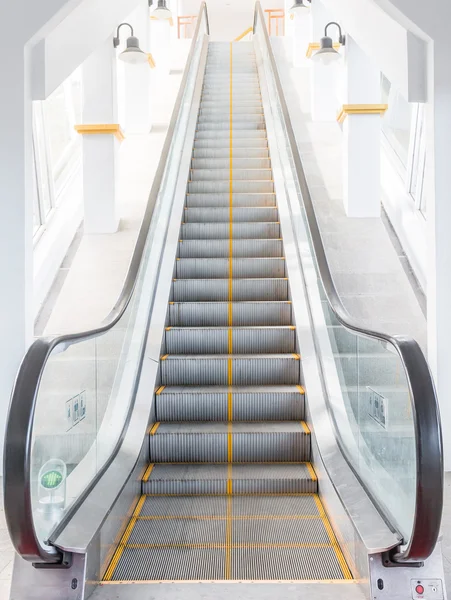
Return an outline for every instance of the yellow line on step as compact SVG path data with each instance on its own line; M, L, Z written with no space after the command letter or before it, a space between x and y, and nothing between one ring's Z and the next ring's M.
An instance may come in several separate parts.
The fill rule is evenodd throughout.
M143 476L142 481L144 482L148 482L150 475L154 467L154 463L150 463Z
M312 481L317 481L317 477L315 472L311 463L306 463L306 466L309 472Z
M160 395L166 386L160 386L156 391L156 395Z
M160 422L156 422L152 427L150 430L150 434L151 436L155 435L155 434L157 430L160 425Z
M225 579L232 579L232 562L231 558L232 542L232 518L231 520L232 512L232 497L230 494L227 499L227 510L226 533L225 561Z
M146 499L146 495L142 495L139 500L134 511L129 523L126 529L118 547L106 572L103 580L109 581L112 577L115 570L124 550L136 522L136 519L138 516Z
M352 579L352 575L350 571L340 547L337 540L334 532L331 526L318 495L314 495L314 499L317 506L318 510L334 551L338 562L343 573L344 579L348 580Z
M305 390L303 386L299 385L296 386L300 393L301 394L305 394Z

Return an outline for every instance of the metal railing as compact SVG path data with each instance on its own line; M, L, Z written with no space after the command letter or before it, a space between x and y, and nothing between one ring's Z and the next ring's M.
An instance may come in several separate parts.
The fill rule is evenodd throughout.
M24 559L38 563L63 563L63 554L48 542L48 536L42 538L36 530L32 499L32 488L35 483L31 480L33 431L36 416L38 393L49 358L54 351L63 352L68 348L99 337L113 329L130 306L146 248L155 207L162 184L178 118L183 106L184 93L201 25L205 23L205 32L209 34L209 27L207 7L204 1L200 8L196 28L165 140L135 247L120 295L109 314L99 327L88 331L37 340L31 345L22 362L13 388L6 428L4 458L4 495L5 515L12 542L16 550ZM130 403L118 438L110 454L89 483L74 500L57 525L57 530L62 530L110 465L120 448L134 404Z

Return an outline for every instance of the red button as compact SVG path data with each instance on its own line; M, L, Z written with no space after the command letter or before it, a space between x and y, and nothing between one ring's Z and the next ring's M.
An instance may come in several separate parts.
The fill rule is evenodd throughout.
M415 589L416 593L420 595L424 594L424 587L421 585L417 585Z

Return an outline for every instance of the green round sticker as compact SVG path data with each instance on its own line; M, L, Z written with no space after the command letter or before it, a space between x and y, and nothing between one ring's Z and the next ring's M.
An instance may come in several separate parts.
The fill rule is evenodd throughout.
M54 489L58 487L61 483L63 479L63 475L59 471L51 470L43 474L41 478L41 485L46 489Z

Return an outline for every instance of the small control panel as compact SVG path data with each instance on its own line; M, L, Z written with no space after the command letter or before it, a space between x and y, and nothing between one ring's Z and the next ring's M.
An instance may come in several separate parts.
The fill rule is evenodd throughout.
M413 600L444 600L443 583L441 579L411 579L411 592Z

